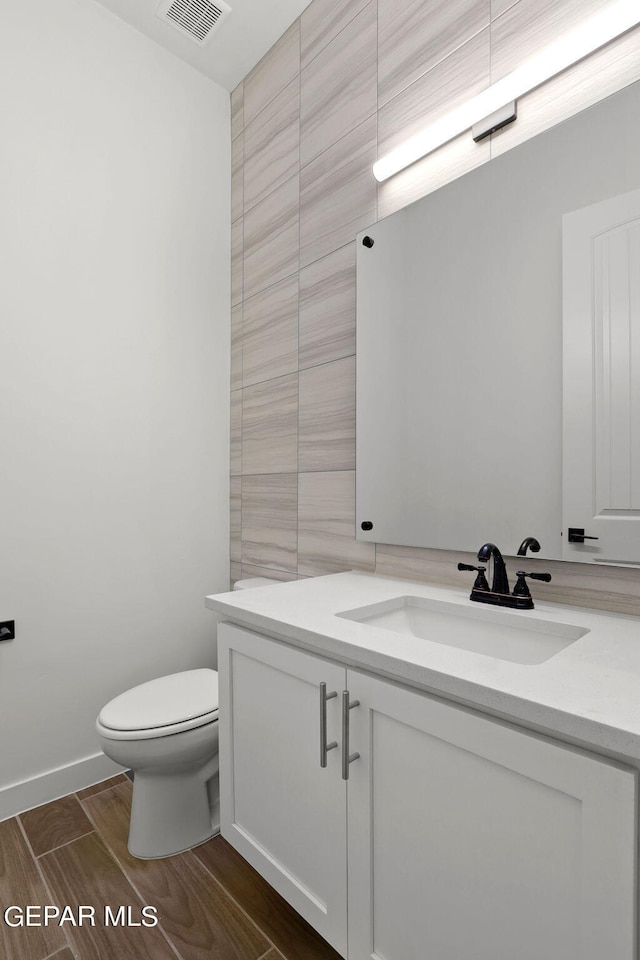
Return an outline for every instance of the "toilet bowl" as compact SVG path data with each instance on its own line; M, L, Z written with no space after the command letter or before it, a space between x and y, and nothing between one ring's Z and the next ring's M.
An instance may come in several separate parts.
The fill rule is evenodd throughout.
M136 686L117 696L103 707L95 724L103 752L118 764L133 771L134 778L128 848L132 855L141 859L155 859L177 854L200 844L219 832L218 733L218 676L216 670L201 668L158 678ZM264 577L236 582L234 589L243 589L276 583Z

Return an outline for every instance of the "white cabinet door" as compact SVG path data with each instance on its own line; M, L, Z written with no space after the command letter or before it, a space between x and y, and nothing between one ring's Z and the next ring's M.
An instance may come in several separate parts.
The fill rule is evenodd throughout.
M327 693L337 693L326 705L328 742L340 741L340 697L345 685L345 669L228 624L220 624L219 629L221 833L290 904L337 950L346 956L347 937L346 854L346 785L341 778L339 748L329 749L325 768L320 766L320 683L327 683Z
M563 219L563 559L640 565L640 322L640 189L565 215ZM568 539L568 527L582 528L588 536L599 538L571 544Z
M348 683L351 698L361 701L350 713L350 750L361 754L351 765L348 786L349 898L349 960L635 960L636 818L636 772L456 707L349 670Z

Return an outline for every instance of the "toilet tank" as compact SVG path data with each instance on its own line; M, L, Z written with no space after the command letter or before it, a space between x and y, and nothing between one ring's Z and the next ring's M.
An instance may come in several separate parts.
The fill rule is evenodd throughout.
M262 577L256 577L252 578L243 579L236 581L233 587L234 590L248 589L275 584L279 582L273 579Z

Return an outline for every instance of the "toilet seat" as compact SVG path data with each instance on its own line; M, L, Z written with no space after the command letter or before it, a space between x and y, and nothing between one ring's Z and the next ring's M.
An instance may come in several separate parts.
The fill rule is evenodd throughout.
M200 727L218 720L218 677L216 671L208 669L196 669L158 678L139 685L116 697L104 706L99 715L96 724L98 732L107 739L122 740L147 739L166 736Z

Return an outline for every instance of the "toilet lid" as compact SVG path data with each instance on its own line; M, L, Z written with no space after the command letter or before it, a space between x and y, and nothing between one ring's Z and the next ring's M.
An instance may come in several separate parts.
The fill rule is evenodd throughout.
M120 731L146 730L188 722L189 727L199 726L217 717L218 705L218 676L216 671L209 669L195 669L158 678L132 688L112 700L104 706L98 718L99 723L108 728Z

